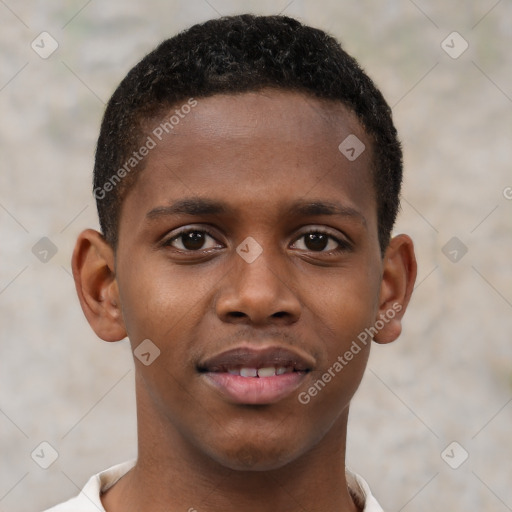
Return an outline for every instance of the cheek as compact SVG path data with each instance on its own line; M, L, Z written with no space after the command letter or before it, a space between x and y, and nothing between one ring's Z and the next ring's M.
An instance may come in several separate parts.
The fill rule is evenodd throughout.
M319 328L323 331L320 336L323 352L317 378L328 384L332 388L342 388L350 396L358 386L366 365L370 350L371 338L366 334L365 329L372 324L376 310L376 303L371 296L361 293L357 295L352 295L347 299L344 293L331 297L327 304L329 309L324 309L325 314ZM347 388L354 385L352 390Z
M309 290L306 311L306 321L314 327L314 332L317 337L317 351L316 355L319 365L312 378L312 385L306 391L305 401L309 400L319 402L318 407L332 408L339 411L339 406L346 406L359 385L365 369L370 351L371 338L365 330L373 325L378 310L379 284L378 276L364 276L364 271L345 269L336 276L332 276ZM324 395L322 400L316 400L316 394Z
M322 275L321 279L309 277L302 282L304 292L303 296L304 310L324 333L331 342L328 346L330 352L338 346L341 351L346 343L357 337L367 327L374 323L378 310L380 290L380 279L377 272L368 273L365 266L354 267L337 269L328 275Z
M194 331L204 313L207 291L202 283L191 286L191 277L185 277L187 269L171 270L167 261L145 265L132 263L128 268L120 269L119 276L119 287L125 325L134 355L135 364L139 381L138 394L147 393L146 401L155 403L158 409L168 412L170 403L186 411L189 398L187 394L183 394L183 387L193 375L195 366L191 363L194 353L190 346L190 340L195 338ZM148 338L157 348L150 347L143 350L151 353L149 365L142 359L137 360L138 347ZM157 352L156 359L152 359Z
M194 320L202 308L209 289L208 282L193 280L190 276L190 269L182 268L177 270L164 262L156 262L151 265L133 265L124 272L120 272L120 282L119 286L124 319L129 338L134 345L140 339L150 338L163 347L168 344L169 338L177 341L176 336L177 331L183 332L186 327L195 325ZM195 283L192 287L191 282Z
M147 338L154 340L159 337L159 330L163 327L162 323L165 318L172 323L172 316L180 313L177 309L179 305L179 299L171 293L171 288L167 287L163 281L156 278L154 271L142 270L138 269L132 268L128 274L124 273L120 285L120 294L127 333L133 345Z

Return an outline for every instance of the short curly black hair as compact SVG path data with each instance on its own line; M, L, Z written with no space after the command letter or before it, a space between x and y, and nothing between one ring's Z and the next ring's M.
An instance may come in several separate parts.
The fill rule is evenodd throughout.
M148 123L164 116L172 106L217 94L234 94L270 88L302 92L318 98L339 101L354 112L371 140L373 148L373 181L377 199L378 233L381 252L387 247L398 210L402 175L402 150L392 118L391 110L380 92L354 59L346 53L335 39L322 31L302 24L294 19L282 16L256 16L246 14L215 19L194 26L163 42L133 67L114 92L106 108L97 145L94 172L94 190L102 233L113 248L117 248L119 219L124 197L144 167L144 159L134 159L134 151L142 147L148 136Z

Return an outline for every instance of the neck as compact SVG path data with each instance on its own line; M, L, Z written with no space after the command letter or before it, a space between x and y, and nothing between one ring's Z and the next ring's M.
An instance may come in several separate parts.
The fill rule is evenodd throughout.
M147 512L175 512L179 511L198 512L240 512L259 512L271 509L287 512L299 510L321 510L325 512L357 512L348 490L345 472L345 449L348 409L344 411L324 437L311 449L294 460L280 467L264 471L240 471L227 468L199 450L188 441L168 419L163 419L150 408L138 403L138 421L139 455L135 467L102 497L106 512L127 512L143 510Z

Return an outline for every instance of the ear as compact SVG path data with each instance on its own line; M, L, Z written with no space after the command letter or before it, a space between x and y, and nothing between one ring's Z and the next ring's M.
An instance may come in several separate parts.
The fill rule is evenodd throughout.
M82 309L91 327L100 338L106 341L119 341L127 336L122 315L118 287L115 272L115 259L113 250L100 233L91 229L82 232L77 239L72 259L72 270L76 288Z
M417 266L413 243L410 237L402 234L392 238L385 253L383 261L383 274L380 291L378 315L375 321L375 326L380 327L374 337L374 341L378 343L389 343L398 338L402 329L401 321L410 300L417 274Z

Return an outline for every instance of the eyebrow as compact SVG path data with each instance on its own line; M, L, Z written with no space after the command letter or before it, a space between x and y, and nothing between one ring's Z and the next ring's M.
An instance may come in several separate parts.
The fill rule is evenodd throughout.
M206 199L196 198L185 198L175 202L171 205L167 206L161 206L151 209L146 215L146 219L156 219L163 216L169 216L183 214L196 216L222 214L223 213L227 213L230 209L223 203Z
M321 200L316 201L299 201L293 204L290 210L290 213L304 216L322 216L320 215L351 217L357 219L366 226L367 222L363 214L354 208L342 205L341 203L333 202L328 202Z
M194 216L215 215L232 213L233 209L222 202L201 198L185 198L175 202L171 205L161 206L155 207L146 214L146 219L151 220L181 214ZM304 217L323 216L342 216L356 219L366 226L367 222L363 214L357 210L351 207L345 206L340 203L329 201L317 200L311 201L299 200L291 205L288 210L288 215L295 215Z

